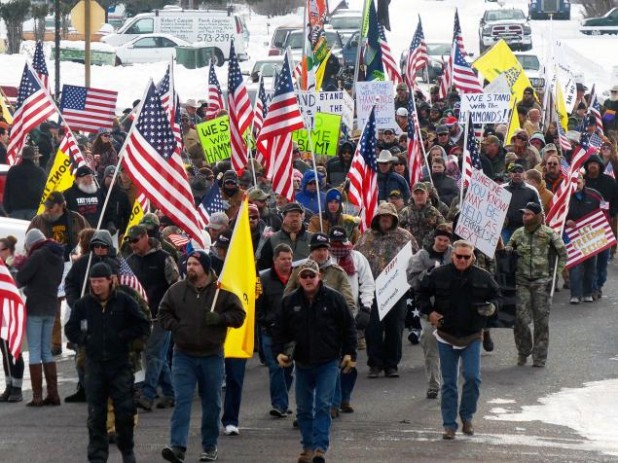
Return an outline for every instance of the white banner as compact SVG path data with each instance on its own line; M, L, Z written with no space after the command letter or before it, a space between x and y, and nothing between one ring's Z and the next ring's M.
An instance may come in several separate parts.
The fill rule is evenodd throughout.
M511 93L508 93L476 93L478 94L469 93L461 95L461 115L468 114L470 115L474 124L492 124L509 123ZM464 123L466 121L459 121Z
M410 286L407 280L407 270L412 254L411 242L408 242L398 253L395 257L385 268L375 280L376 286L376 298L379 316L380 322L392 308L397 301L404 297Z
M309 126L313 129L314 118L316 113L326 113L330 114L341 115L345 124L351 128L353 116L353 100L350 106L351 97L344 91L330 91L326 92L304 91L297 91L296 94L306 127Z
M489 257L493 258L503 225L511 198L511 193L494 182L481 171L472 168L472 176L469 187L463 201L455 233L464 239L471 242L478 249Z
M389 128L399 130L395 117L393 90L393 83L390 81L372 81L368 82L356 82L355 86L356 90L357 127L362 130L365 125L373 106L375 105L376 128L381 129Z

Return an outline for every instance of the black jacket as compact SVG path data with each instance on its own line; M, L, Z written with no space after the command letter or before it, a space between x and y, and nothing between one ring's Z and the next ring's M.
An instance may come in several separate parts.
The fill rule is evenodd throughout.
M479 333L486 326L487 318L478 314L475 303L492 302L498 309L501 296L499 286L488 272L474 265L461 273L453 264L449 263L434 270L422 279L417 295L419 307L423 314L428 315L434 311L442 315L444 321L439 330L455 338L462 338ZM430 302L433 296L434 302Z
M5 185L3 201L6 212L10 213L15 210L24 209L38 209L46 182L47 176L44 171L31 160L27 159L23 159L20 164L12 166L8 171Z
M16 275L16 281L20 287L25 286L24 293L27 297L26 302L26 308L28 316L54 316L56 311L58 286L61 282L64 269L64 251L63 246L52 240L46 240L38 243L33 246L26 261Z
M128 357L132 341L149 336L150 332L150 323L136 301L124 292L113 290L109 299L104 306L91 294L87 294L75 303L69 320L65 326L65 333L69 341L85 347L87 356L91 360L102 361L115 360Z
M440 200L449 206L454 198L459 196L460 192L459 188L456 181L452 178L447 176L443 173L438 174L432 173L432 177L433 183L438 192Z
M320 365L330 361L337 360L346 355L356 358L357 336L353 318L344 298L339 292L320 283L320 288L312 305L310 305L301 287L284 297L282 301L281 313L272 327L273 345L272 350L275 357L284 351L284 345L294 340L296 345L293 359L301 365Z
M87 267L88 269L89 254L85 254L76 261L74 262L65 279L65 293L66 301L69 307L73 307L75 303L81 296L82 289L86 275ZM114 274L118 274L119 264L118 260L111 255L101 257L92 253L90 268L96 263L103 262L109 265L112 269ZM89 288L89 285L86 286L86 292Z
M258 324L267 334L271 335L271 328L280 314L282 301L284 290L286 285L280 280L274 268L260 272L260 280L262 288L262 293L256 301L256 319Z
M516 184L511 182L502 187L513 194L512 195L506 215L506 223L505 228L513 231L522 226L523 226L523 216L519 209L524 209L528 202L533 202L541 205L538 193L533 187L529 186L523 182L520 184Z
M584 177L586 187L595 190L600 193L605 202L609 203L608 207L603 208L605 212L609 213L610 216L615 217L618 213L618 186L615 179L604 173L600 173L597 178L591 178L586 174Z
M600 209L600 204L603 199L601 195L597 191L585 186L581 192L572 194L569 204L569 210L566 219L576 221L587 215Z

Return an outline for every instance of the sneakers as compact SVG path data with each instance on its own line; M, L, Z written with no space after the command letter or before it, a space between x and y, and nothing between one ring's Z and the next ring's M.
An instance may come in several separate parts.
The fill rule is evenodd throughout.
M533 362L532 366L536 368L544 368L545 366L545 361L536 360L538 361L533 361Z
M340 409L342 413L353 413L354 411L349 402L342 402Z
M483 349L487 352L492 352L494 349L494 344L492 339L490 335L490 331L488 330L484 330L483 333L483 342L482 340Z
M419 344L420 340L420 334L418 330L411 330L408 335L407 337L409 342L413 345L415 345Z
M225 435L230 436L235 436L239 435L239 431L238 427L235 426L230 424L225 426L223 431ZM200 460L203 461L214 461L212 460Z
M580 304L580 298L576 297L571 297L570 300L570 304L575 305Z
M185 452L181 448L168 446L162 450L162 455L163 459L169 462L174 463L185 463ZM204 460L207 461L209 460Z
M170 397L163 397L158 400L156 407L157 409L161 409L172 408L175 406L175 402L174 398Z
M463 421L463 425L462 430L464 434L471 436L474 434L474 429L473 425L471 421Z
M148 398L143 395L140 395L135 401L137 406L145 410L146 411L152 411L153 404L153 400L152 400Z
M427 400L428 399L437 399L439 394L439 391L435 389L428 389L426 393Z
M595 301L594 300L592 296L586 296L583 298L583 302L587 303L591 303Z
M456 431L454 429L448 428L444 428L444 433L443 431L442 438L445 440L454 440L456 435Z
M397 378L399 377L399 373L397 369L397 368L392 367L390 368L386 368L385 371L385 377L390 378Z
M218 458L218 454L216 446L215 448L205 451L203 451L200 455L200 457L199 462L216 461Z
M524 366L527 362L527 356L523 355L518 355L517 364L519 366Z
M339 418L339 409L335 407L331 407L330 412L331 419L334 419Z
M370 367L368 375L368 378L377 378L380 376L381 368L377 367Z
M270 416L271 416L279 418L286 418L288 415L287 411L282 410L275 408L274 408L270 410Z

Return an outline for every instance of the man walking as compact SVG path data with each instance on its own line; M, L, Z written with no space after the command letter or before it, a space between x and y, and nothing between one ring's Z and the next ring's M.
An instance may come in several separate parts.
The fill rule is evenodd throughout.
M168 289L161 302L159 317L162 328L171 331L174 342L173 365L173 375L176 404L170 420L170 445L161 450L164 460L174 463L183 463L187 447L190 424L191 408L195 387L197 383L202 406L201 426L202 450L200 461L214 461L218 459L217 444L219 432L219 418L221 410L221 387L224 369L223 348L228 329L241 327L246 316L241 303L236 295L223 289L217 289L217 276L211 268L210 256L204 251L200 250L192 252L187 260L187 279L177 282Z

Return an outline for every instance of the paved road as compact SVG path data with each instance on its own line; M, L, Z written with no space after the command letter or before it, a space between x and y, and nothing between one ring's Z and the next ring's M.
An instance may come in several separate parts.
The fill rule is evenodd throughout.
M521 422L495 420L498 409L520 412L522 406L538 404L538 399L566 388L581 388L583 383L617 377L616 286L610 283L604 298L596 303L577 306L568 305L567 291L557 293L551 317L550 353L546 369L515 366L516 355L511 330L493 330L497 349L492 353L484 353L482 361L483 382L478 414L475 420L476 436L469 438L458 434L457 440L449 442L442 441L439 402L425 399L425 387L421 348L405 343L400 379L367 379L364 351L359 361L360 373L353 400L356 411L335 421L329 461L342 463L355 462L492 462L616 462L618 458L602 452L607 450L577 434L572 428L535 421ZM86 461L86 407L82 404L64 404L60 407L31 409L21 404L0 404L0 461L10 463L70 463ZM273 419L268 414L267 369L253 359L248 365L241 416L241 435L237 437L222 436L219 443L221 461L239 463L265 461L272 463L295 462L299 449L299 433L291 427L291 419ZM138 461L159 462L161 448L167 443L169 409L140 414L136 437ZM74 389L75 378L70 357L60 361L61 393L65 397ZM199 407L195 401L188 461L197 461L199 453ZM111 448L110 462L121 462L117 449ZM616 279L616 264L611 262L610 282ZM600 422L592 425L602 427L607 423ZM589 407L596 407L593 398Z

